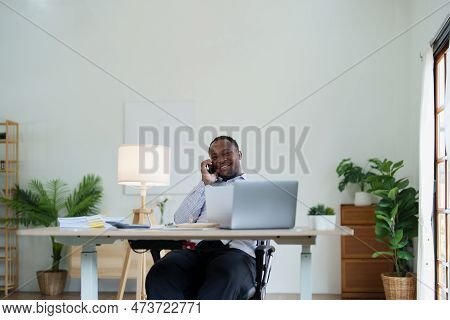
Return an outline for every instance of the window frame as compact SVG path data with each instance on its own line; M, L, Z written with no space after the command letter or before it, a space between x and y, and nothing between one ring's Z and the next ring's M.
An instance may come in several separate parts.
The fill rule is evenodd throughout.
M448 300L450 295L450 271L450 242L450 188L450 163L445 145L443 156L439 147L440 143L440 126L439 119L444 115L445 103L445 99L450 98L445 96L445 84L447 77L447 70L449 42L448 38L450 27L449 20L448 20L438 34L440 37L436 38L434 44L434 64L433 68L434 84L434 108L435 124L434 177L435 181L434 200L434 211L433 215L434 219L435 257L435 299L439 299L444 298ZM439 168L443 164L444 168L444 194L440 189L441 185ZM439 67L440 63L443 63L444 78L441 77ZM444 80L444 94L440 93L441 80ZM440 205L441 199L441 194L444 198L443 209ZM446 258L441 260L441 253L443 249ZM444 226L444 234L441 234L441 225ZM440 95L444 97L444 102L440 101ZM445 248L440 247L443 239ZM445 283L440 283L443 277ZM444 267L445 275L441 272Z

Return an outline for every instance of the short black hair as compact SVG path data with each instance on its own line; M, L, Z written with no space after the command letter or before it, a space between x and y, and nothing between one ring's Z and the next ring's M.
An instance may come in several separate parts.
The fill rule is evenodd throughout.
M233 144L236 148L238 151L239 149L239 147L237 142L232 137L228 136L219 136L215 138L214 138L210 144L210 148L212 144L220 140L227 140Z

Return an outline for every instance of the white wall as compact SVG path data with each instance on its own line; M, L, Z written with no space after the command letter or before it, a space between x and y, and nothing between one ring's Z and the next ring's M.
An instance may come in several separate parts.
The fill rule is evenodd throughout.
M8 1L12 6L63 41L151 98L157 100L194 100L197 106L196 121L197 125L262 125L396 35L444 1L270 1L139 1L131 4L125 1ZM21 125L21 184L32 178L47 179L58 177L74 185L84 173L93 172L103 176L105 188L104 211L114 215L126 215L136 203L137 198L124 196L116 181L116 148L122 143L123 103L143 100L6 7L0 5L0 118L19 121ZM325 202L336 209L352 199L347 192L339 194L335 166L345 156L361 162L373 156L406 161L405 173L417 186L418 120L421 65L417 49L428 41L448 10L444 9L416 29L427 28L427 32L412 30L369 58L272 124L277 125L311 126L311 132L303 150L311 170L310 175L296 174L301 184L300 199L308 205ZM313 250L313 293L340 293L340 240L333 238L320 238ZM269 292L299 292L299 246L278 247ZM48 265L49 247L47 239L21 239L20 281L24 286L21 290L37 290L33 272ZM307 208L298 205L298 225L305 224ZM174 194L168 208L172 214L183 198ZM101 281L100 290L115 290L116 283ZM68 290L79 290L79 279L71 279ZM293 177L286 173L275 178Z

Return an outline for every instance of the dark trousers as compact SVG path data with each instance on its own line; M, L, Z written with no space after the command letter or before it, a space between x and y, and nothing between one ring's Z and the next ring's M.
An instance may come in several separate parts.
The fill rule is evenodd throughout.
M256 264L255 259L241 250L225 246L219 241L202 241L195 250L174 250L153 265L146 277L146 286L147 298L153 300L179 300L186 299L213 300L242 299L255 284L256 270Z

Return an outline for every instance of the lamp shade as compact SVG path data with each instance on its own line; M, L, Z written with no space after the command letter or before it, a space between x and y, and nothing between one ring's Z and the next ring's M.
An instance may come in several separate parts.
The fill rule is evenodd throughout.
M137 186L165 186L170 184L170 150L167 146L151 145L120 145L118 152L118 184Z

